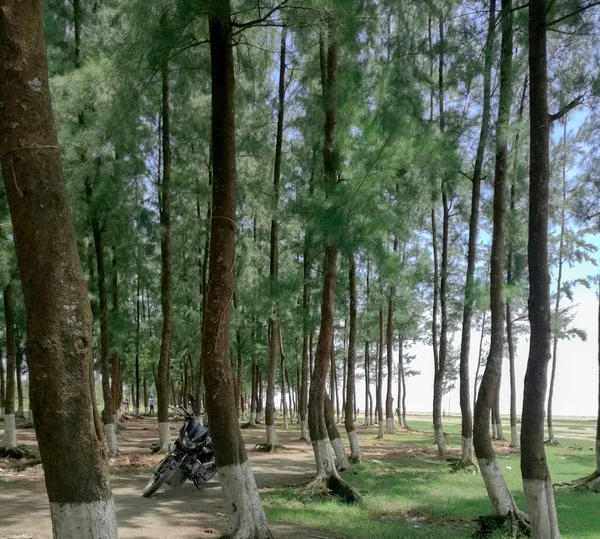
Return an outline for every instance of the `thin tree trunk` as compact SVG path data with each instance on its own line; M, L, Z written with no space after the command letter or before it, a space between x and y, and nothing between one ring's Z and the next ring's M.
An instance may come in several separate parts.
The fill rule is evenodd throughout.
M283 427L286 431L289 427L288 422L288 408L286 398L286 371L285 356L283 344L283 340L281 326L282 325L278 324L278 336L280 359L281 381L281 398L283 410ZM288 384L287 391L292 391Z
M2 446L6 449L17 448L15 416L16 363L16 354L15 331L14 312L13 287L12 282L9 282L4 289L3 296L4 301L6 352L7 358L7 366L6 389L4 405L4 432Z
M386 424L385 433L394 433L395 429L394 420L393 397L393 332L394 334L393 321L395 287L392 285L389 292L388 303L387 330L387 340L386 344L387 358L387 381L386 404ZM397 238L395 236L393 247L395 253L398 248Z
M493 209L493 229L490 280L491 337L490 349L475 408L474 425L474 446L483 479L495 514L507 517L516 523L520 516L513 497L505 482L501 469L496 459L490 436L490 412L493 405L498 387L503 356L504 330L504 306L503 302L505 234L505 195L507 179L508 155L508 134L513 81L512 74L513 35L512 24L512 0L502 0L502 42L500 66L500 92L497 128Z
M172 278L171 255L171 156L170 129L170 106L169 71L168 60L165 60L162 66L161 74L162 88L162 145L163 163L160 205L161 247L161 306L163 319L161 345L157 373L157 387L159 440L160 452L167 452L170 441L169 414L169 401L168 396L170 373L170 353L172 326Z
M357 314L356 267L355 256L351 254L349 264L349 329L348 352L348 360L345 409L345 426L349 441L350 447L350 460L355 463L360 462L360 448L354 424L354 416L355 384L357 328Z
M206 406L212 433L219 477L230 518L226 535L233 538L266 539L271 537L255 480L250 468L236 415L234 384L229 355L230 312L234 289L235 229L236 208L235 187L236 171L235 148L234 72L231 14L230 2L212 2L209 8L209 27L211 62L212 102L213 196L208 285L202 344L202 360L206 397Z
M309 363L311 332L309 327L310 291L309 287L310 273L310 267L309 238L307 232L305 236L303 259L303 298L302 302L303 310L303 331L302 352L301 383L299 399L299 410L301 429L300 441L309 442L308 423L307 415L308 409L308 388L311 372Z
M398 416L398 420L400 428L404 429L406 427L402 413L403 391L402 381L404 372L404 363L403 359L404 345L404 337L401 331L399 338L399 351L398 374L398 394L397 407L396 411Z
M534 539L556 539L560 537L552 484L544 447L544 425L545 399L547 384L547 369L550 358L551 316L550 293L550 276L548 262L548 224L549 178L550 174L549 159L550 122L549 118L546 37L546 14L549 6L547 0L529 0L529 67L531 84L530 91L530 164L528 261L530 286L529 295L530 345L527 368L525 376L521 436L521 472Z
M0 416L4 418L4 413L5 391L5 368L4 370L2 352L0 347Z
M117 539L117 526L114 506L108 480L108 460L103 438L102 425L95 404L92 344L92 317L87 287L81 266L67 191L62 179L59 147L51 107L43 29L43 4L41 0L22 2L3 0L3 13L11 16L0 16L0 81L0 101L3 105L0 121L0 152L4 182L10 210L27 320L27 358L30 376L30 397L49 501L54 537L77 537L81 539Z
M24 413L23 404L23 389L22 376L23 354L23 349L21 346L21 340L17 333L16 344L16 377L17 399L17 406L16 417L23 418L25 417Z
M553 410L552 406L553 402L554 388L557 360L557 354L560 326L559 318L561 294L564 253L565 220L566 208L566 176L567 154L567 121L566 116L563 119L563 149L562 186L561 215L561 223L559 244L557 285L554 312L554 325L552 351L552 364L547 405L547 421L549 437L546 443L553 444L557 443L554 435L553 424Z
M477 248L481 183L482 172L490 120L491 88L491 75L493 60L496 8L496 0L490 0L489 7L487 38L485 46L485 57L483 75L483 101L480 133L473 174L472 187L471 210L469 224L469 236L466 279L461 336L460 361L460 402L462 422L462 432L461 436L462 448L461 460L458 466L464 468L474 466L472 432L473 424L470 395L469 364L472 319L473 313L475 286L474 280L477 257Z
M376 398L377 402L378 435L378 439L383 438L384 433L383 412L383 399L382 395L383 389L383 355L384 333L384 317L383 308L380 308L379 313L379 335L378 358Z
M520 447L517 425L517 398L516 379L515 356L515 348L513 332L513 325L510 295L506 300L506 320L507 342L509 357L510 381L510 409L511 447L518 448ZM513 170L510 194L510 208L508 250L507 269L507 283L510 287L515 285L514 264L514 252L515 232L513 229L513 225L516 214L515 189L515 185L518 166L519 144L519 130L515 136ZM528 83L528 77L525 78L518 111L518 124L520 124L522 119L525 105L525 100Z

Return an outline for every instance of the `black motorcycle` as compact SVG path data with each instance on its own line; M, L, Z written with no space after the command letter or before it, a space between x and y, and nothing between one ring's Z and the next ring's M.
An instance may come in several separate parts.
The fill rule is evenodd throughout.
M216 474L216 467L211 435L209 429L199 424L191 413L183 407L178 405L177 409L184 415L185 421L180 431L179 436L175 443L170 445L168 453L154 470L152 476L143 491L143 497L151 497L160 487L165 482L172 487L181 487L189 478L199 490L200 483L209 481Z

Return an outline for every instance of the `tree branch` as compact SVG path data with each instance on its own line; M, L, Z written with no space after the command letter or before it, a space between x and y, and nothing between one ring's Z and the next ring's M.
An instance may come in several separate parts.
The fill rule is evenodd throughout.
M591 8L595 7L600 6L600 1L594 1L580 8L551 22L547 23L547 29L562 22Z
M580 95L569 103L563 107L556 113L550 114L549 118L551 123L561 118L567 114L572 110L583 103L584 95Z
M265 22L268 19L277 11L284 7L288 0L282 0L280 4L277 5L267 12L264 16L249 22L245 23L238 23L234 21L231 23L233 27L237 28L244 29L251 27L258 26Z

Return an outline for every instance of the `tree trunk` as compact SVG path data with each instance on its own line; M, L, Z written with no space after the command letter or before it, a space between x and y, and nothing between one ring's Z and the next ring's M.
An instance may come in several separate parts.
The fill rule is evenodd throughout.
M14 311L13 288L12 282L9 282L3 292L5 318L7 364L6 391L4 405L4 432L2 446L6 449L17 448L15 416L16 361L15 325L14 318Z
M278 324L278 335L279 347L280 359L281 381L281 398L283 410L283 427L285 431L289 428L288 421L288 408L286 398L286 373L285 356L283 344L283 340L281 326L282 325ZM291 388L288 384L287 391L291 392ZM290 408L291 411L291 405Z
M393 398L393 332L394 334L393 321L395 286L390 286L388 301L387 339L386 346L387 350L387 381L386 404L386 425L385 432L391 434L395 432ZM397 238L394 238L393 249L396 253L398 246Z
M17 333L16 346L16 377L17 399L17 410L15 415L20 418L24 418L23 399L24 398L23 391L22 375L23 357L23 349L21 345L21 340Z
M515 346L514 342L512 312L510 298L509 296L506 301L506 323L507 343L509 355L510 385L510 409L511 447L516 448L520 448L517 426L517 398L516 379L515 356ZM513 170L510 194L510 208L508 248L507 269L507 283L510 287L515 285L514 267L514 251L515 231L511 229L516 215L515 190L515 185L518 166L519 138L519 131L517 130L514 143L514 151ZM525 105L525 100L528 84L528 77L525 76L518 112L518 123L520 124L522 119Z
M547 369L550 358L551 318L550 293L550 278L548 262L548 238L549 166L549 147L550 125L548 107L548 91L546 37L546 16L548 5L547 0L531 0L529 4L529 67L531 84L530 89L530 165L528 262L530 287L529 294L530 345L527 368L525 377L521 437L521 472L534 539L552 539L560 537L552 484L544 447L544 425L545 399L547 384Z
M121 371L119 350L115 349L112 354L111 361L111 367L113 374L111 384L111 392L113 399L113 419L116 427L120 419L121 397L120 399L121 387ZM118 313L120 307L119 303L118 280L118 275L117 264L113 248L112 265L112 310L114 314ZM136 366L136 379L138 380L134 399L137 399L137 406L135 401L132 403L134 416L139 415L139 373Z
M0 417L4 417L5 393L5 371L3 363L2 353L0 347Z
M307 232L305 236L303 259L303 298L302 302L303 310L303 331L302 352L301 383L299 399L299 409L301 429L300 441L309 442L308 423L307 417L308 407L308 387L311 374L309 362L310 348L310 330L309 326L310 292L309 286L310 274L310 267L309 238Z
M206 394L206 406L212 433L219 477L230 518L226 535L234 539L265 539L271 537L255 480L250 468L236 415L234 385L229 356L230 309L234 291L235 223L236 212L235 185L236 171L235 150L234 73L231 14L231 7L228 2L212 2L209 8L209 26L211 61L212 101L213 195L208 285L202 344L202 361Z
M483 76L483 100L480 132L473 174L472 187L471 210L469 224L469 236L466 280L463 311L460 356L460 402L462 422L462 432L461 436L462 448L461 460L458 466L464 468L474 466L473 452L472 415L470 395L469 362L471 334L471 328L475 295L475 283L474 279L477 256L477 249L481 180L490 119L491 89L491 74L493 61L496 7L496 0L490 0L489 7L488 25Z
M157 373L157 397L160 452L167 452L170 441L169 414L169 400L168 396L170 375L170 351L172 328L172 278L171 255L171 153L170 133L169 72L168 60L164 60L161 70L161 81L162 99L161 103L162 125L162 147L163 163L160 203L161 251L161 306L163 319L161 345Z
M324 413L328 436L336 458L336 467L338 471L345 471L350 467L345 448L335 421L333 406L330 396L326 394L324 403L325 403Z
M563 119L563 149L562 186L561 215L561 224L559 244L557 285L554 312L554 325L552 351L552 364L547 406L547 421L549 437L547 443L552 444L557 444L554 434L552 418L553 411L552 409L557 360L557 352L560 328L559 325L559 318L562 282L562 276L564 256L564 246L566 203L566 177L567 155L567 121L566 116Z
M404 369L403 360L404 338L402 333L400 333L399 338L399 350L398 373L398 396L396 412L398 416L399 427L403 429L406 427L402 413L403 391L402 383L403 373Z
M377 438L379 439L383 438L384 433L382 392L383 380L383 354L384 332L384 316L383 309L380 307L379 314L379 334L378 357L377 378L376 397L376 401L378 425L378 434Z
M355 463L360 462L360 449L357 435L355 430L353 405L355 396L356 345L357 335L357 314L356 267L355 256L351 254L349 264L349 329L348 352L348 360L345 409L345 426L349 441L350 447L350 460Z
M498 387L503 356L504 322L503 288L504 284L505 200L508 159L508 134L511 102L512 98L512 55L513 51L512 8L512 0L502 0L502 43L500 67L500 92L497 128L493 209L493 229L490 280L491 337L490 349L475 408L474 425L474 446L483 479L495 514L507 517L516 522L520 516L512 495L505 482L492 445L490 435L490 412L493 405Z
M117 539L117 526L113 502L108 480L108 462L100 420L95 405L92 341L92 318L87 288L80 261L67 192L62 179L59 148L51 107L43 29L43 6L41 0L22 2L3 0L0 21L0 102L4 105L0 121L0 156L12 223L27 320L27 357L30 376L30 395L50 506L54 538Z

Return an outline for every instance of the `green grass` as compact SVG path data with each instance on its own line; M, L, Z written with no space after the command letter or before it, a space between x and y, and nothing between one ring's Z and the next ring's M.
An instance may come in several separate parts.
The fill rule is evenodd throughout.
M292 523L304 526L314 526L354 538L396 539L401 538L468 538L476 528L475 518L490 512L490 506L482 480L480 475L452 474L448 461L422 455L422 449L433 447L430 434L397 434L381 441L373 441L373 431L358 430L360 441L377 462L367 460L345 474L345 478L361 491L363 499L360 504L348 506L331 499L304 499L301 488L286 487L267 490L263 497L269 520ZM557 490L555 495L563 539L590 539L600 537L600 512L598 506L600 499L594 494ZM554 482L568 481L591 473L595 467L595 454L588 448L593 445L593 440L560 438L561 446L547 448L548 460ZM520 473L520 454L498 454L499 462L519 507L525 510ZM445 427L450 445L459 448L458 425L448 423ZM412 421L411 427L430 432L430 422ZM583 447L583 451L572 451L567 448L576 442ZM585 425L584 422L569 422L569 425ZM414 451L414 456L407 452L411 447Z

